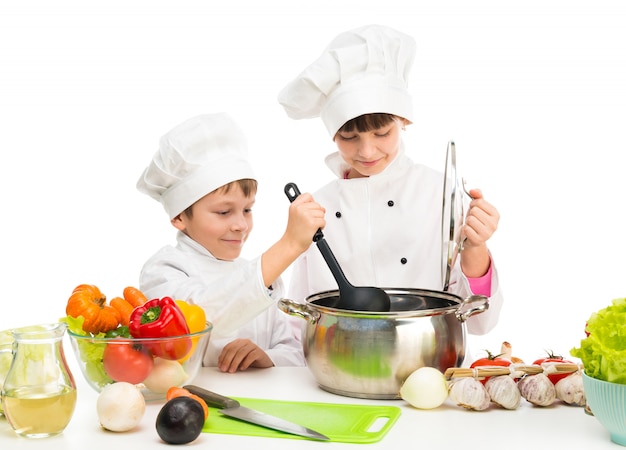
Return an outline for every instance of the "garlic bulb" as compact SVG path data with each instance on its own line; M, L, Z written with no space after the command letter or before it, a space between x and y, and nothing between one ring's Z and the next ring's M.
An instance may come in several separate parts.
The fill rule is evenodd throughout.
M513 410L519 408L521 401L521 394L514 379L506 375L501 375L499 376L490 377L485 383L485 387L492 401L496 404L506 409Z
M580 372L576 372L558 381L555 386L556 393L556 397L560 400L568 404L580 406L586 406L586 398L583 386L582 376Z
M463 377L453 381L449 393L449 399L455 404L464 408L478 411L488 409L491 400L489 394L483 384L473 377Z
M549 406L556 400L556 389L548 377L543 373L538 373L533 375L527 375L520 379L517 384L521 395L523 397L529 402L538 406Z

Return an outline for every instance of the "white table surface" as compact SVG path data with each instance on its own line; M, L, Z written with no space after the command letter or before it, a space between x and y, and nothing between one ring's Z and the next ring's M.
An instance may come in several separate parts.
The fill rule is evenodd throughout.
M358 404L395 405L401 407L401 416L380 442L368 444L356 444L204 433L195 441L182 447L223 449L228 447L272 450L300 448L320 449L325 447L340 448L398 449L402 448L429 449L472 448L505 450L558 448L563 449L618 449L623 447L611 442L608 433L595 418L584 413L583 408L557 403L548 408L535 407L523 400L519 409L511 411L495 407L479 412L465 410L447 402L435 410L417 410L401 400L373 400L339 396L320 389L308 368L282 367L267 369L258 369L232 374L221 373L216 368L203 368L192 383L228 396L284 400ZM0 450L38 449L89 450L134 449L165 447L155 430L155 419L163 403L148 403L145 415L137 429L124 433L111 433L100 428L95 408L97 393L86 384L80 372L75 372L78 391L78 402L71 422L62 434L44 439L30 439L16 436L5 418L0 418Z

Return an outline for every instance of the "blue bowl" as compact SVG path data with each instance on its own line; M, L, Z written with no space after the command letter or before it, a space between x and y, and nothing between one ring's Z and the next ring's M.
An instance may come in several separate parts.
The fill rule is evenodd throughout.
M587 404L595 417L609 432L611 441L622 446L626 446L626 384L621 384L613 383L593 378L588 376L583 372L583 386L585 393Z

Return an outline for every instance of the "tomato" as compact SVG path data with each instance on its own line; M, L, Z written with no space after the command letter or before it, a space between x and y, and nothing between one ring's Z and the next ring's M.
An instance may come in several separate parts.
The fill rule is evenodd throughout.
M121 342L111 343L107 344L103 354L103 364L105 372L114 380L119 382L123 381L133 384L141 383L148 375L151 371L154 365L152 356L149 351L142 346L135 344L130 341L124 342L124 339L120 339Z
M498 357L501 355L494 355L487 350L487 356L476 360L469 366L472 368L483 366L487 366L491 367L496 366L508 367L511 363L511 361L507 359ZM485 377L484 379L480 380L484 385L490 377Z
M559 355L555 355L550 352L549 351L547 357L538 359L533 362L533 365L541 365L545 363L556 363L573 364L573 362L565 359ZM565 372L563 373L552 373L546 374L552 383L556 385L557 382L564 378L572 374L569 372Z

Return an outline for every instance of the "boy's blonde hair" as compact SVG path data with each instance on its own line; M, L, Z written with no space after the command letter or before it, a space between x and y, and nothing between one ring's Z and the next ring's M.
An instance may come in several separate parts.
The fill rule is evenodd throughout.
M257 193L258 184L255 179L239 179L241 180L236 180L220 187L210 193L220 193L225 194L229 192L235 185L238 185L242 191L245 197L247 198ZM193 214L192 211L193 203L182 212L189 218L191 218Z

